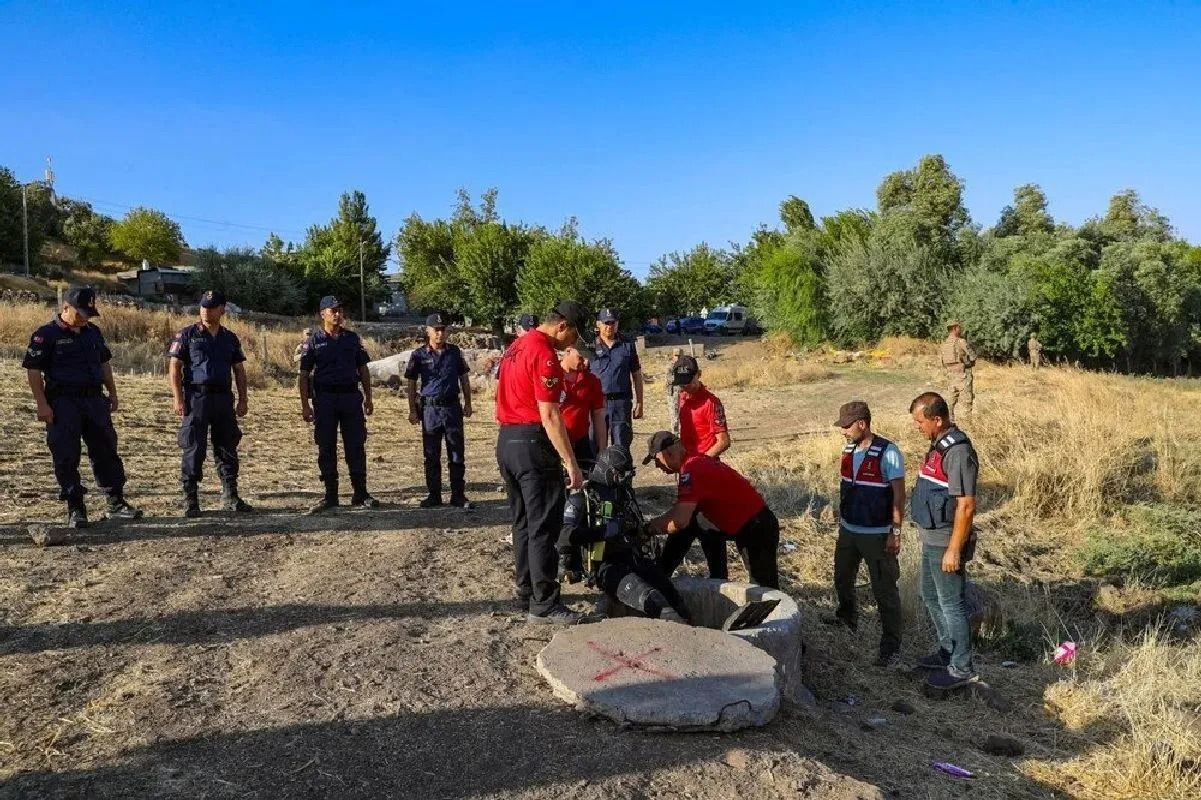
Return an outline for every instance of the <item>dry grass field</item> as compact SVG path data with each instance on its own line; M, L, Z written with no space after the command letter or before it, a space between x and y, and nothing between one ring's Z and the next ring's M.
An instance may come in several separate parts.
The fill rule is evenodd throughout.
M268 331L268 363L249 351L256 380L242 446L244 492L260 513L239 520L212 510L196 521L181 518L177 498L178 453L164 376L126 373L160 357L177 320L110 309L101 320L123 363L118 427L133 499L147 518L121 527L103 521L67 546L41 549L28 542L23 523L60 516L45 446L20 369L8 358L0 370L0 797L342 797L703 798L754 797L1195 798L1201 795L1201 655L1196 628L1163 618L1172 608L1197 605L1201 438L1194 425L1201 385L1052 370L981 367L976 415L966 427L982 455L981 544L970 573L1004 615L982 631L980 671L1003 699L1001 711L974 697L937 701L923 696L916 677L874 669L875 615L869 604L858 637L817 623L833 607L830 574L840 438L830 426L840 402L859 397L873 405L877 430L899 442L912 466L924 450L905 412L912 396L940 384L925 343L887 341L854 365L800 359L774 344L722 343L702 368L727 405L734 443L728 460L754 478L784 522L782 573L805 613L807 681L819 699L815 708L789 708L767 729L728 735L644 734L578 716L551 698L531 664L550 634L525 627L512 605L506 509L496 487L490 402L468 422L469 489L479 508L421 510L420 436L405 420L403 399L379 389L368 443L372 490L385 503L379 511L300 516L316 494L315 449L292 390L277 380L288 373L296 332ZM916 596L916 541L910 532L903 553L907 657L926 651L931 636ZM0 307L0 346L17 356L42 309ZM643 470L637 482L651 509L664 506L672 492L663 476ZM662 379L649 383L644 435L667 421ZM1017 740L1022 755L994 755L980 748L989 734ZM1065 637L1081 643L1075 663L1058 667L1048 654ZM930 769L931 761L953 761L977 774L969 785ZM215 507L217 484L209 468L201 503ZM648 355L648 375L661 376L666 350ZM584 609L594 598L576 586L566 599Z

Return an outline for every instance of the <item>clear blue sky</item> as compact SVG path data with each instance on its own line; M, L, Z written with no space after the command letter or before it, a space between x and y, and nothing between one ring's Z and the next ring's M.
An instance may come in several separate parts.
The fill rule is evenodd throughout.
M244 228L180 219L190 245L261 244L269 227L292 239L333 215L340 191L361 188L388 237L412 210L432 217L449 213L456 188L498 187L503 216L553 226L575 215L587 237L610 236L629 267L640 276L662 252L745 239L758 223L776 221L776 206L789 193L808 199L817 215L874 203L874 188L887 172L912 165L924 153L941 152L965 183L972 219L990 225L1020 182L1041 183L1056 218L1076 223L1103 210L1109 194L1133 186L1194 242L1201 237L1201 4L867 3L488 3L420 4L216 3L0 1L4 65L0 72L0 162L26 180L40 176L44 156L52 154L62 193L110 203L154 206L176 216L233 222ZM123 207L98 203L99 210L119 215Z

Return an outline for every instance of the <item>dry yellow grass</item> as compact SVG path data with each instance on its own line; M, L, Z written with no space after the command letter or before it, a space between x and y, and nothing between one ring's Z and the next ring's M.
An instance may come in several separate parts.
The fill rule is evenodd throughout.
M764 357L758 360L734 360L702 365L703 381L711 389L751 387L768 387L820 381L834 374L827 368L814 362Z
M96 321L113 353L114 368L119 371L157 374L164 372L167 347L178 330L195 321L195 317L161 311L102 305L100 318ZM300 333L309 323L302 319L287 327L268 327L226 316L224 323L240 337L247 359L246 365L248 380L252 386L261 387L273 382L289 382L295 374L294 351L301 338ZM24 303L0 303L0 348L15 356L26 346L33 331L53 317L50 307ZM385 354L381 344L365 336L363 342L374 359Z

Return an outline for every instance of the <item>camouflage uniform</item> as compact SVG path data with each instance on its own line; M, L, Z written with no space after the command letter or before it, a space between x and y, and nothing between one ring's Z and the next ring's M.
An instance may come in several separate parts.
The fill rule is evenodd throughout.
M671 431L678 435L679 431L679 395L680 387L673 385L674 374L673 371L679 353L675 353L670 361L667 368L666 375L666 386L668 394L669 415L671 422Z
M1042 348L1041 344L1033 333L1028 340L1028 350L1030 363L1031 367L1036 369L1041 366L1041 352Z
M948 374L948 386L946 396L952 419L956 418L955 411L957 403L962 402L962 413L967 416L971 416L974 400L973 367L977 357L965 339L951 332L942 343L939 351L941 364Z

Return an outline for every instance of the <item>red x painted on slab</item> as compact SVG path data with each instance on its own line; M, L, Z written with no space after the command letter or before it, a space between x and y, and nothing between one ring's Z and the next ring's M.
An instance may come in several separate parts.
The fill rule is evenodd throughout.
M674 679L675 676L645 663L643 659L660 651L658 646L642 654L633 657L627 656L619 652L615 653L605 649L590 640L587 645L594 651L613 662L615 665L596 674L591 679L595 682L603 682L624 669L628 669L645 672L663 678Z

